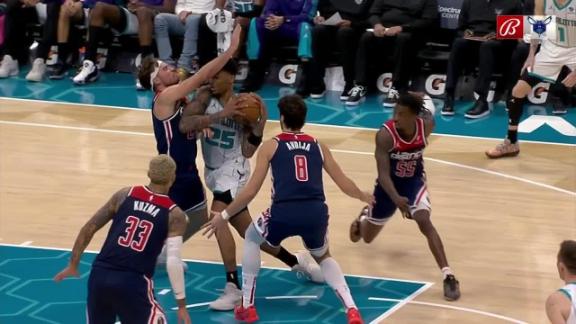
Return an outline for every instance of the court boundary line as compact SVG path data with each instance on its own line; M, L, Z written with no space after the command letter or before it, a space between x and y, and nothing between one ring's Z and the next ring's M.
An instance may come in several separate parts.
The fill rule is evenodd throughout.
M426 287L431 287L435 283L424 281L420 281L405 279L401 279L385 277L370 276L366 275L361 275L345 274L345 276L358 278L373 279L391 281L395 281L418 284L422 284ZM5 246L9 247L33 249L50 250L71 252L73 248L62 248L46 246L29 245L25 246L17 244L9 243L0 243L0 246ZM183 261L194 262L205 264L223 265L223 262L215 261L204 260L194 259L182 258ZM276 267L265 266L261 268L267 269L291 272L291 269ZM100 251L89 250L85 250L84 253L94 254L98 254ZM241 263L236 265L241 266Z
M571 196L576 197L576 192L554 186L525 178L473 166L429 157L424 157L425 160L475 171L514 180L535 186L547 189L566 194ZM143 136L153 137L153 133L127 131L102 128L82 127L51 124L22 122L0 120L0 124L21 126L40 127L59 129L74 130L102 133L106 133L126 135ZM373 155L373 152L368 152L337 149L331 148L332 152L363 155Z
M89 104L47 100L20 98L4 97L0 96L0 99L6 100L41 103L45 103L60 104L69 108L69 106L78 106L84 108L94 108L115 109L137 111L150 113L151 109L145 108L138 108L109 105ZM335 128L355 130L372 131L377 131L379 128L373 128L358 126L332 125L330 124L305 123L308 125L319 127ZM497 138L477 136L437 133L433 132L432 135L441 137L464 138L485 140L494 141L502 141L502 138ZM576 147L576 144L528 140L521 140L524 143L565 146ZM267 120L270 122L279 123L279 120ZM263 100L269 100L264 98L263 98Z
M529 324L527 322L502 315L490 312L465 307L449 305L437 303L426 302L416 301L411 300L404 303L432 307L444 308L459 311L467 312L471 313L478 314L503 320L518 324ZM398 299L385 298L373 297L369 297L367 300L376 301L402 302Z
M398 302L398 303L388 310L369 323L370 324L378 324L383 320L387 318L394 313L407 304L412 301L421 294L430 288L433 284L428 283L414 292L410 295L401 300L398 299L394 300Z

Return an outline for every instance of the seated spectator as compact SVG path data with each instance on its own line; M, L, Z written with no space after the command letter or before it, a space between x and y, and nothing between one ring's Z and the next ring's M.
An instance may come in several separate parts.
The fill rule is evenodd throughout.
M234 0L231 7L226 9L232 11L235 21L242 26L242 32L239 51L235 55L236 59L240 57L246 58L245 43L246 31L248 29L251 19L260 16L264 6L265 0ZM207 19L201 18L198 31L198 57L200 66L202 66L213 59L218 55L217 40L217 35L207 23Z
M343 69L345 84L344 90L339 98L342 100L348 100L348 95L354 84L354 69L356 53L356 49L361 36L369 26L367 19L368 10L373 1L364 1L359 9L359 13L351 13L341 10L335 6L333 0L320 0L318 4L319 16L314 18L314 27L312 33L312 48L313 58L304 64L303 75L297 93L303 97L307 97L309 95L313 98L320 98L324 96L326 88L324 82L325 70L333 52L338 52L338 60ZM336 26L322 24L328 19L337 13L342 17L342 21Z
M32 68L25 78L30 81L41 81L46 69L45 61L47 60L51 46L55 40L58 21L58 17L61 4L59 0L53 0L45 5L39 4L39 0L8 0L6 4L4 27L4 56L0 68L0 78L5 78L19 75L19 63L26 64L29 58L29 46L33 41L26 31L26 24L40 23L39 12L46 17L43 27L43 36L38 46L35 59Z
M152 41L154 17L161 12L171 12L175 9L173 0L131 0L126 7L114 4L103 2L97 2L90 11L90 19L88 33L88 42L85 57L81 71L73 78L73 82L79 85L94 81L98 79L99 73L96 60L98 44L104 40L107 27L111 28L121 35L138 35L140 46L140 54L143 59L153 55L152 45Z
M367 92L369 67L387 53L392 53L392 62L394 66L392 85L388 97L384 100L383 105L393 107L396 101L398 91L406 92L411 77L417 52L431 32L436 32L438 21L437 0L375 0L369 11L370 16L369 21L374 31L367 31L361 37L356 58L355 86L351 89L346 105L357 106L363 99Z
M464 0L459 19L459 33L453 43L448 64L446 86L446 93L445 104L441 113L446 116L454 116L454 98L457 82L460 75L471 60L478 61L478 76L475 82L475 91L478 97L473 106L466 112L465 117L473 119L480 118L490 113L487 100L491 79L497 63L505 67L510 61L512 53L517 43L517 40L496 40L496 15L520 15L523 11L522 1L518 0L492 0L487 2L472 0Z
M198 60L198 31L200 20L203 16L202 15L216 8L223 9L226 0L178 0L175 9L175 13L164 13L157 16L154 23L156 42L160 60L170 65L177 66L180 78L184 79L197 71L199 67ZM182 51L176 63L173 57L170 36L175 36L184 37L183 46Z
M262 15L256 19L252 19L248 37L249 74L241 88L241 92L250 92L260 89L264 81L266 71L269 66L272 55L274 51L284 45L298 45L298 57L302 60L308 60L311 56L310 24L316 13L315 0L267 0L264 7Z

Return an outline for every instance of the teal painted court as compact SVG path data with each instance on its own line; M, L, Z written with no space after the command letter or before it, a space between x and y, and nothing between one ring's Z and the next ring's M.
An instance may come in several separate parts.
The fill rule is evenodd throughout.
M70 324L85 323L86 292L87 281L95 253L85 253L82 258L80 269L80 279L67 279L59 283L52 281L53 276L67 264L71 252L65 250L5 245L0 245L0 323L34 324L39 323ZM260 316L260 323L346 323L346 317L337 298L329 286L315 284L299 278L292 272L280 269L263 268L258 280L256 305ZM347 276L346 279L366 323L375 322L387 316L403 305L401 301L408 301L427 289L431 284L423 282L407 281L395 279L355 276ZM231 312L215 312L208 309L207 303L218 297L225 281L222 264L199 261L187 261L186 284L187 303L192 306L189 310L193 323L236 323ZM176 323L176 312L171 309L175 304L166 272L158 268L154 278L155 296L166 312L169 323ZM371 297L398 300L394 301L369 300Z

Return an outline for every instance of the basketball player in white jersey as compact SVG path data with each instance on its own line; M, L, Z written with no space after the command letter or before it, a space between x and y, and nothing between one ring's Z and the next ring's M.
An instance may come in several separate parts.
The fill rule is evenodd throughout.
M535 85L541 81L556 82L561 70L566 65L571 71L568 76L561 80L562 84L568 88L576 86L576 0L535 0L534 14L538 16L554 16L556 27L556 36L552 38L546 38L542 40L540 50L536 55L539 40L533 38L528 58L525 63L519 80L513 89L511 98L507 103L509 117L507 138L493 149L486 151L486 155L490 158L498 158L518 155L520 150L517 140L518 125L523 111L523 106L525 99Z
M552 324L576 324L576 241L572 240L566 240L561 243L558 255L557 266L560 278L564 281L566 285L549 296L546 302L546 311L549 319Z
M242 101L234 95L233 87L238 68L234 61L230 60L219 73L214 76L209 85L198 90L192 103L185 108L179 130L184 132L204 130L205 135L202 139L202 150L205 166L205 183L214 196L211 208L212 212L220 212L227 207L246 184L250 176L250 165L248 159L252 157L260 144L267 119L267 112L265 106L261 101L262 115L260 121L246 127L235 121L232 117L242 113L228 107L242 105ZM241 301L242 293L238 280L236 265L236 249L234 239L229 231L222 231L217 238L226 271L227 282L222 296L209 305L211 309L223 311L233 310L235 305ZM295 271L302 273L314 282L325 282L321 270L307 252L299 252L295 256L280 246L279 252L263 244L263 250L272 254ZM232 225L242 237L252 220L247 208L245 208L229 220Z

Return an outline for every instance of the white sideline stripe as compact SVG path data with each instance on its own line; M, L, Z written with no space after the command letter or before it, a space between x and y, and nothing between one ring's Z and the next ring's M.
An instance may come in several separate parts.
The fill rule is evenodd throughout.
M202 303L198 303L186 305L186 308L192 308L206 306L212 303L213 302L204 302ZM174 307L170 309L173 310L178 310L178 307Z
M527 179L490 170L471 166L453 162L432 158L425 157L424 159L430 161L484 173L522 182L543 188L563 193L576 197L576 192L571 191L550 185ZM40 127L84 131L102 133L109 133L126 135L145 136L153 136L153 133L127 131L107 129L84 127L66 126L50 124L21 122L7 121L0 120L0 124L23 126ZM331 149L332 152L363 155L373 155L373 152L366 152L349 150Z
M171 291L170 289L165 289L161 290L158 294L159 295L165 295Z
M85 108L94 108L117 109L137 111L150 113L150 109L146 108L136 108L108 105L103 105L79 103L32 99L16 98L4 97L0 96L0 99L17 101L41 103L57 104L69 107L70 106L75 106ZM308 123L306 124L318 127L335 128L355 130L377 131L379 128L372 128L356 126L330 125L324 124ZM474 139L479 139L493 141L502 141L502 138L478 137L474 136L450 134L438 133L432 133L432 135L443 137L465 138ZM576 144L551 142L542 141L522 140L525 143L530 143L550 145L571 146L576 146ZM270 122L279 123L279 120L267 120ZM263 98L264 101L269 99Z
M32 241L26 241L22 243L21 242L20 246L29 246L34 242Z
M417 301L408 301L397 299L371 297L369 296L368 300L378 301L403 302L406 304L422 305L425 306L443 308L460 311L468 312L495 318L507 321L512 323L523 324L529 324L523 321L512 318L505 316L489 312L463 307L442 304L425 302Z
M397 304L392 307L372 321L368 324L378 324L382 322L383 320L391 315L396 311L407 304L407 303L411 301L428 289L433 285L432 283L428 283L410 295L405 298L401 300L395 300L400 302L397 303Z
M302 295L300 296L266 296L265 299L267 300L271 300L290 299L318 299L318 296L310 295Z

